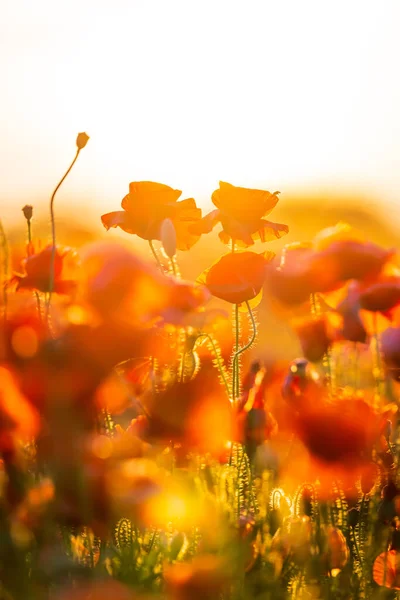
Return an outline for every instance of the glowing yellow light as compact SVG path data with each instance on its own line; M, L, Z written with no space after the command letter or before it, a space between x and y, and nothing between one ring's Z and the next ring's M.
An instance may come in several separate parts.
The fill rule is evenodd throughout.
M37 352L38 348L38 338L37 334L33 328L29 326L20 326L13 332L11 340L11 344L13 349L16 354L22 358L30 358L34 356Z

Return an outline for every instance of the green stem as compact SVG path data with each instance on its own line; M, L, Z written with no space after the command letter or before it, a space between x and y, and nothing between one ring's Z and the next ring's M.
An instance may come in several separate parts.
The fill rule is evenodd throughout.
M50 216L51 220L52 240L52 247L50 268L49 289L49 293L46 306L46 322L48 319L50 308L51 299L54 287L55 271L56 241L55 219L54 210L54 203L55 197L58 191L65 180L71 171L80 153L79 147L76 152L75 156L67 170L56 186L51 197L50 202Z
M239 306L237 303L235 306L235 311L234 315L235 321L235 350L233 359L232 364L232 399L234 403L238 395L236 395L237 385L236 381L239 375L237 372L238 365L238 361L236 360L239 350L239 330L240 326L239 313Z
M36 300L39 321L41 321L41 304L40 297L38 291L35 291L34 293ZM29 248L31 247L32 241L32 236L31 219L27 220L28 236L28 240Z
M225 373L218 350L213 339L209 334L205 333L201 333L197 339L200 339L201 337L205 337L211 345L214 352L214 356L217 363L217 367L228 396L229 398L231 394L229 387L229 384L226 377Z
M175 259L173 256L170 261L171 262L171 266L173 275L177 278L179 278L179 275Z
M158 256L153 244L152 240L149 240L149 245L152 253L154 257L158 267L163 274L164 274L164 269L162 264Z
M246 301L246 305L250 318L252 326L252 334L247 344L241 348L238 348L238 342L236 346L236 351L234 357L234 363L233 367L236 372L236 378L235 376L236 385L235 398L238 398L239 395L240 377L239 359L240 355L252 346L256 338L257 330L256 322L253 314L252 310L248 301ZM238 305L236 305L237 309L237 316L238 314Z

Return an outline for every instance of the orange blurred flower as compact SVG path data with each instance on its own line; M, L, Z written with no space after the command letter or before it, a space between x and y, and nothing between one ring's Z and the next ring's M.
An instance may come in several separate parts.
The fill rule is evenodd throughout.
M223 589L229 581L231 576L223 559L220 557L212 555L201 555L195 557L191 563L179 563L172 565L166 565L164 571L164 575L168 590L173 600L202 600L205 598L212 600L218 600L221 596Z
M182 326L188 324L188 317L192 311L195 312L205 304L209 298L209 292L203 287L162 274L151 264L141 259L123 244L112 242L95 242L84 247L81 251L82 263L80 289L80 300L90 306L104 319L115 324L143 327L153 325L156 321Z
M232 253L224 255L198 278L199 282L204 283L211 293L213 295L221 299L234 304L240 304L256 298L261 291L266 277L266 268L275 255L273 252L257 253L246 251L247 252Z
M392 549L381 553L375 560L373 566L373 580L380 586L396 590L400 590L400 552L396 549Z
M289 232L288 225L274 223L264 219L273 209L278 201L278 191L272 194L267 191L239 187L220 181L219 188L212 193L212 200L217 209L205 216L200 223L194 226L193 230L200 233L209 233L219 221L223 228L219 235L222 242L228 244L231 240L239 246L246 247L253 245L256 239L265 242L280 238Z
M66 586L54 595L54 600L89 600L108 600L112 598L115 600L140 600L140 597L132 593L131 589L122 584L117 581L107 578L107 579L90 582L82 582L77 585L76 582L70 586Z
M267 281L269 293L283 303L290 305L303 303L309 300L311 294L318 292L326 292L335 289L342 284L338 281L335 273L330 270L320 261L316 260L318 255L310 243L295 243L286 246L283 250L279 267L269 270Z
M4 367L0 367L0 452L7 453L13 452L18 442L28 442L38 433L40 424L39 415L20 390L17 381L11 372Z
M321 231L312 244L292 244L285 248L282 257L280 266L271 272L268 277L270 293L283 303L290 304L299 304L306 301L312 293L326 293L340 288L346 281L354 279L361 281L367 281L377 277L384 267L393 256L393 250L387 250L369 241L363 240L360 235L351 228L340 223L338 226Z
M22 261L22 266L25 272L24 274L14 274L9 284L17 283L16 290L36 290L42 292L48 292L50 289L50 273L52 258L52 246L49 245L42 250L36 253L31 249L29 256ZM54 263L54 284L51 290L59 294L71 294L75 289L77 284L73 278L69 278L68 275L76 275L78 266L77 254L69 248L64 248L56 247Z
M299 338L303 353L305 358L311 362L317 362L321 360L332 344L334 337L334 331L330 328L328 320L325 315L319 315L295 320L292 325Z
M176 202L183 192L159 183L143 181L129 183L129 193L123 199L121 203L123 210L105 214L101 218L103 224L106 229L119 227L124 231L131 234L135 234L146 240L161 240L161 231L164 220L169 219L175 228L177 249L188 250L199 240L200 236L192 231L193 226L201 220L201 209L197 208L195 200L191 198Z
M380 346L388 373L391 377L397 381L400 381L400 328L396 327L389 327L380 335Z
M387 420L384 416L377 413L363 400L358 398L343 398L331 403L322 400L320 403L303 405L295 421L294 427L297 435L315 459L325 465L344 465L348 468L354 466L358 467L364 463L366 459L370 458L374 444L378 441Z
M219 380L215 369L212 364L208 368L204 366L194 378L183 383L177 382L170 385L165 390L155 394L150 394L142 400L148 416L148 427L145 438L151 441L159 441L180 443L185 447L219 455L224 449L227 441L232 439L233 433L233 417L229 400Z

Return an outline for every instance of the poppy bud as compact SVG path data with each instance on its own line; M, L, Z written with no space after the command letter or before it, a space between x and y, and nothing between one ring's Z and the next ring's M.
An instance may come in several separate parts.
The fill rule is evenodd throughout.
M22 209L22 211L26 220L29 222L32 218L33 214L33 206L29 205L25 205Z
M176 253L176 242L177 240L176 235L176 231L173 223L169 218L164 219L161 225L161 233L160 237L165 252L168 257L172 259Z
M86 145L89 139L90 139L88 135L84 132L80 132L82 133L79 133L76 139L76 145L79 150L83 149Z

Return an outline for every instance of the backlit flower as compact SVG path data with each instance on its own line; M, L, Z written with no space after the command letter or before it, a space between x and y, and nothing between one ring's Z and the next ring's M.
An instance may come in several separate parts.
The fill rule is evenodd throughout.
M97 311L102 318L118 323L141 327L152 324L157 321L177 325L188 324L188 316L202 307L208 299L210 295L206 288L192 283L162 274L151 264L141 259L130 249L119 243L95 242L84 247L81 252L82 264L80 290L80 299Z
M223 451L227 441L232 439L233 433L233 417L229 400L219 380L215 369L211 363L209 367L203 365L198 374L192 379L183 383L178 382L170 384L165 390L155 394L150 393L142 399L148 418L148 427L145 438L150 441L173 441L181 444L186 448L194 448L213 453L217 455Z
M24 274L15 274L9 283L17 283L16 290L36 290L42 292L48 292L50 289L50 276L52 260L52 246L49 245L42 250L36 253L31 253L22 263ZM77 254L69 248L61 248L57 247L54 260L54 283L51 290L59 294L70 294L76 289L76 281L68 276L71 275L76 275L78 265Z
M391 377L397 381L400 381L400 328L396 327L389 327L380 335L380 346L388 373Z
M195 557L191 563L178 563L166 566L165 571L165 579L170 595L171 600L202 600L205 598L212 600L217 600L221 597L221 593L231 577L222 558L214 555L201 555Z
M175 228L177 249L188 250L199 240L200 234L194 233L193 226L201 220L201 209L197 208L195 200L191 198L176 202L183 192L159 183L143 181L130 183L129 192L122 200L121 205L123 210L105 214L101 218L103 224L106 229L119 227L124 231L131 234L135 234L146 240L162 240L162 224L168 218Z
M221 181L219 189L215 190L212 195L212 200L217 209L205 216L200 223L194 226L194 230L204 234L210 232L219 221L222 226L222 230L219 234L221 241L226 244L231 241L239 246L246 247L253 245L255 240L266 242L279 238L288 233L288 225L279 224L268 221L263 218L271 212L278 202L278 192L272 193L262 190L239 187Z
M253 252L232 253L222 256L218 261L202 274L198 281L205 284L211 294L221 299L234 304L240 304L253 299L259 294L263 286L266 276L266 270L268 263L276 256L271 252L267 252L258 254Z
M386 587L391 589L400 590L400 551L392 549L378 555L373 564L373 579L379 586Z
M317 362L321 360L330 347L334 337L334 332L330 331L328 319L323 315L294 320L293 327L299 338L303 353L306 359L312 362Z

